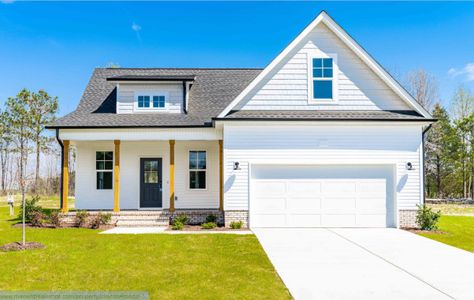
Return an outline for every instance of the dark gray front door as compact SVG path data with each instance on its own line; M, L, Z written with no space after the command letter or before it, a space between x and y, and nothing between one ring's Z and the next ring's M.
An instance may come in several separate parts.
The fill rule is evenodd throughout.
M162 158L140 158L140 208L162 208Z

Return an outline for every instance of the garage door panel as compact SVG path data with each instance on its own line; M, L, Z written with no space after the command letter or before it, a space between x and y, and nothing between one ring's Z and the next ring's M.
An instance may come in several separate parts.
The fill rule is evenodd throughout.
M343 214L323 214L321 217L321 225L325 227L355 227L356 225L356 217L355 215Z
M354 197L349 197L349 195L345 197L347 198L335 197L325 197L322 199L321 206L322 209L355 209L356 207L356 198Z
M386 204L385 197L370 198L368 197L359 197L356 202L356 206L357 208L362 210L367 209L374 209L382 212L386 210Z
M259 212L263 212L262 213L276 210L280 211L286 209L286 198L279 197L260 197L262 198L257 198L256 205L255 209Z
M258 197L263 197L280 196L286 193L286 182L284 181L269 181L261 180L263 181L259 181L255 188L255 196Z
M353 194L356 190L356 182L352 181L332 180L322 181L322 193L325 195L331 196L332 195L342 197L349 194Z
M395 222L393 210L395 205L387 201L393 201L392 195L393 185L393 168L385 166L346 166L312 166L299 167L295 166L273 166L278 171L272 172L272 166L264 166L265 172L256 171L251 183L252 188L250 206L250 226L255 227L380 227L393 226Z
M287 217L287 227L320 227L321 225L321 216L316 214L288 214Z
M289 197L291 198L287 198L287 206L288 210L292 210L296 211L301 210L305 211L306 210L319 210L321 207L321 199L319 198L313 197L309 198Z
M297 181L295 180L291 180L287 182L287 192L292 195L296 197L312 197L320 194L321 192L321 184L319 181L313 180L301 180Z

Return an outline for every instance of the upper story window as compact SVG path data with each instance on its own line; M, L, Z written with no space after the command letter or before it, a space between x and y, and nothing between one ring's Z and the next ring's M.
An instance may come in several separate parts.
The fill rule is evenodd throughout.
M310 60L310 89L309 93L310 95L310 99L316 103L323 101L332 101L336 100L335 94L336 90L336 68L335 57L311 57Z
M162 109L166 107L166 96L164 95L148 94L139 93L137 96L137 107L140 109Z

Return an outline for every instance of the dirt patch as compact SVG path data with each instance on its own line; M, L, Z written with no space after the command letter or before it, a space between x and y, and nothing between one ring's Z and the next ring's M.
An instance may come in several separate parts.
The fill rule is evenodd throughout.
M448 234L448 233L443 231L437 230L425 230L409 228L405 228L404 230L417 234Z
M35 249L40 249L46 247L42 244L37 242L26 242L24 246L21 242L11 242L13 243L6 244L0 247L0 250L5 252L16 251L28 250Z
M223 231L245 231L249 230L245 228L239 229L232 229L224 227L218 227L211 229L204 229L199 225L185 225L181 231ZM170 225L166 230L167 231L179 231L181 230L172 230Z

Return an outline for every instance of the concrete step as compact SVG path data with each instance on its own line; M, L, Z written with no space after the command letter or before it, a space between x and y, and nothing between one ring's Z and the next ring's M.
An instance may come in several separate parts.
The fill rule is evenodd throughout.
M159 215L116 215L118 216L113 216L113 219L118 220L161 220L168 221L169 219L170 218L165 216Z

